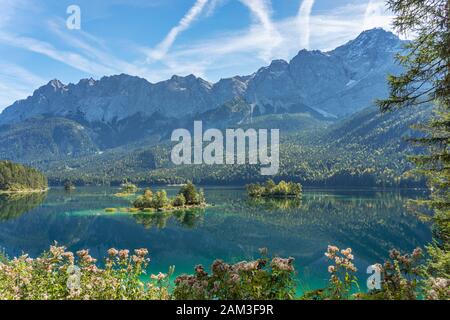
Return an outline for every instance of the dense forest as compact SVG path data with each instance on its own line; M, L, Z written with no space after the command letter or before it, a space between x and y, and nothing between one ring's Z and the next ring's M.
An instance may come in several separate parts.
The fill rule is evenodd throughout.
M313 126L304 127L301 115L296 116L297 126L284 126L285 118L281 116L280 123L270 125L274 127L282 128L280 146L280 172L272 178L277 182L284 180L298 182L306 186L348 186L371 187L424 187L424 180L408 174L412 166L408 159L409 155L420 153L422 151L408 143L407 139L418 135L409 127L431 116L430 108L405 110L395 113L381 114L373 106L343 120L332 123L317 123ZM49 161L32 163L47 173L52 184L62 184L67 178L78 184L111 184L120 185L124 178L128 178L138 184L177 184L192 181L197 184L228 184L241 185L256 182L263 182L267 178L260 175L259 165L202 165L174 166L170 161L171 143L166 141L154 146L135 147L131 150L122 147L106 151L101 154L59 161ZM258 118L253 120L264 128L263 119Z
M9 192L32 191L43 190L47 189L48 185L47 178L41 173L37 170L20 164L13 163L9 161L0 161L0 192Z

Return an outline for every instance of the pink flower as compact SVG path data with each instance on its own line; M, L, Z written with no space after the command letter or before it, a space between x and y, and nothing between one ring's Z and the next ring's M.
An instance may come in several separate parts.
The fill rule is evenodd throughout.
M112 248L108 250L108 254L110 257L114 257L118 255L119 251L117 249L113 248Z
M123 260L127 259L129 256L129 250L125 250L127 249L123 250L120 250L118 253L120 259Z

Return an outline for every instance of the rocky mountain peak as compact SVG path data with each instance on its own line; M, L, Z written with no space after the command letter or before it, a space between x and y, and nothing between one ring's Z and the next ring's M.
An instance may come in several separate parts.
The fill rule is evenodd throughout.
M402 48L403 41L392 33L381 29L366 30L353 40L329 52L301 50L290 62L278 59L249 76L237 76L221 80L214 84L192 74L185 76L175 75L166 81L151 83L142 78L125 74L103 77L99 80L84 79L75 84L65 85L56 78L34 92L33 96L15 103L4 110L0 117L0 125L16 123L38 115L66 116L71 115L83 115L88 122L100 122L110 124L141 114L150 117L157 113L170 117L180 118L214 109L238 97L244 97L248 103L257 105L268 111L287 112L297 105L303 105L336 116L340 116L354 112L370 105L374 98L382 96L386 91L386 75L397 70L392 56Z
M356 38L337 48L331 52L333 54L353 56L366 54L366 53L375 51L378 52L389 52L400 49L404 42L397 36L391 32L385 30L381 28L376 28L364 31Z
M52 87L56 90L63 88L65 86L61 81L57 79L54 79L50 81L47 85Z

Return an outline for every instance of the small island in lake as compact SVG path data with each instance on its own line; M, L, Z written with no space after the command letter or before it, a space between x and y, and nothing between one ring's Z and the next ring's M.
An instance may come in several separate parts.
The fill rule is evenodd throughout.
M115 196L120 197L127 197L131 195L133 195L138 191L138 187L134 184L129 182L126 180L125 182L121 184L121 188L120 192L116 193Z
M48 190L48 182L46 177L42 173L35 169L19 164L14 163L10 161L0 161L0 193L20 193L43 192Z
M270 179L263 184L251 184L247 185L247 192L250 197L254 198L258 198L262 197L267 198L289 198L287 197L297 198L301 197L302 193L302 187L300 183L297 183L281 181L277 184L272 180Z
M75 185L70 181L66 181L64 184L64 189L67 191L72 191L76 189Z
M147 212L149 213L157 211L171 211L187 209L202 208L206 207L206 202L203 190L201 188L198 192L195 185L190 182L181 187L181 188L177 195L172 199L168 197L166 190L160 190L154 193L149 187L133 202L133 208L126 211L133 213L140 212ZM115 212L113 208L106 208L105 212Z

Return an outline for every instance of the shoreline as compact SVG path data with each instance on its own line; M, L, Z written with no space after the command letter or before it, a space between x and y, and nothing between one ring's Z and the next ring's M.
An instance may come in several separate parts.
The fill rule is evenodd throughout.
M45 189L39 189L21 190L16 191L8 190L0 190L0 195L5 194L5 195L12 194L23 194L38 193L42 193L46 192L51 188L47 188Z
M269 195L255 196L251 196L249 195L250 198L255 199L300 199L303 197L300 195Z
M204 204L202 205L192 205L180 207L173 207L167 208L153 209L153 211L150 211L146 212L145 209L137 212L129 212L132 214L144 214L161 213L172 212L188 210L197 209L204 209L208 207L209 207L213 206L209 204ZM152 208L147 208L150 209Z
M108 213L116 213L133 214L131 215L140 214L146 214L165 213L169 213L173 212L189 210L198 209L203 209L215 206L212 204L204 204L200 205L193 205L180 207L160 208L161 209L148 208L142 209L144 210L139 209L139 211L131 211L131 210L136 208L125 208L130 211L123 211L119 210L122 208L107 208L103 210ZM107 209L116 209L116 211L114 212L108 212Z

